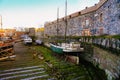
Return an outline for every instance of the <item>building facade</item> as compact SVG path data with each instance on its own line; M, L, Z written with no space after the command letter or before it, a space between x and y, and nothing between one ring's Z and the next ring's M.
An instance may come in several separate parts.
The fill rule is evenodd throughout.
M95 6L90 7L86 7L85 9L67 16L67 36L85 36L98 35L102 35L106 34L111 35L116 35L120 34L120 0L100 0L99 3L94 5ZM59 35L60 36L64 36L65 32L65 28L66 26L65 21L65 17L58 19L58 23L57 20L47 23L43 26L45 26L45 36L54 36ZM57 33L58 30L58 34Z
M36 29L36 31L35 36L38 38L36 39L42 40L44 37L44 28L43 27L41 28Z
M35 36L35 28L29 28L29 36Z

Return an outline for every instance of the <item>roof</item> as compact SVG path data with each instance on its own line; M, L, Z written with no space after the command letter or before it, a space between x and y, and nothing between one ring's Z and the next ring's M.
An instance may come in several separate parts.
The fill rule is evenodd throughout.
M79 16L79 15L83 15L97 10L105 3L109 0L100 0L97 5L96 3L95 5L90 7L86 7L86 8L82 10L71 14L67 16L68 19ZM47 26L55 23L56 21L57 23L56 19L55 21L50 22L44 25L46 25ZM63 21L65 17L63 17L59 19L59 21Z

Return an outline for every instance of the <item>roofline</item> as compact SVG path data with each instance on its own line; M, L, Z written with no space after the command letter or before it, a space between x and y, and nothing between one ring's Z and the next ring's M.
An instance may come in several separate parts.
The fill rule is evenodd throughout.
M67 19L73 18L79 16L79 15L83 15L91 12L97 11L101 6L105 4L108 0L100 0L97 5L96 3L95 5L90 7L86 7L86 8L82 10L71 14L67 16ZM46 26L53 24L58 21L55 20L51 22L46 24ZM64 21L64 18L66 17L63 17L58 20L60 21Z

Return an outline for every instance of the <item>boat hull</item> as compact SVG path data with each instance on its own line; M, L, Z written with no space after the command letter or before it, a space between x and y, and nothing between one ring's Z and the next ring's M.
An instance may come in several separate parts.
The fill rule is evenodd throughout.
M52 51L58 54L63 54L63 48L62 47L51 44L50 47Z

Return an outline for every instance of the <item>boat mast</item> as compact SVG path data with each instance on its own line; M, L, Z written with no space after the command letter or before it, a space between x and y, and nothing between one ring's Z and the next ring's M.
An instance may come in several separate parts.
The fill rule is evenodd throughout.
M1 19L0 19L1 31L2 29L2 16L0 14Z
M59 8L57 8L57 27L56 25L57 29L57 37L56 35L57 39L57 43L58 41L58 35L59 27L58 29L59 19Z
M67 42L66 38L67 40L67 24L68 26L67 21L67 0L66 0L65 5L65 43Z

